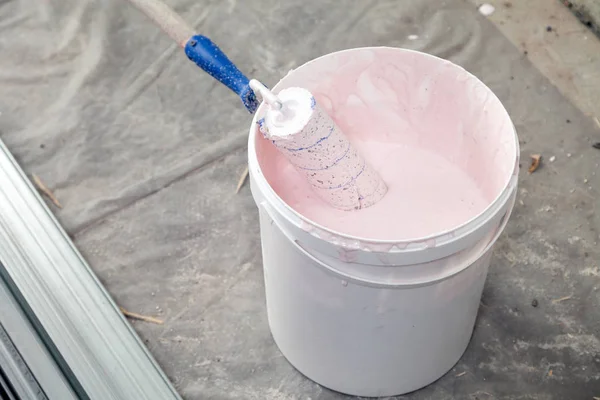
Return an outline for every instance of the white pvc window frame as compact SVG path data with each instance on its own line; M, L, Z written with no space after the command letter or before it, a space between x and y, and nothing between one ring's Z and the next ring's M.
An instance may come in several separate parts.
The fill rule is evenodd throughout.
M0 278L0 368L6 380L4 390L12 398L11 393L22 399L49 400L53 399L70 400L78 400L78 398L47 348L30 322L28 317L3 280Z
M181 400L176 391L111 298L44 203L2 141L0 141L0 276L20 305L48 351L53 357L78 398L110 400Z

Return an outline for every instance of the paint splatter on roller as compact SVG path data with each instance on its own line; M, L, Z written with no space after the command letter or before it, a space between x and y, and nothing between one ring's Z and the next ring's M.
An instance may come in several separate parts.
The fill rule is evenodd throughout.
M310 92L300 88L291 88L282 90L278 97L256 80L250 81L209 38L194 33L181 17L159 0L129 0L158 25L185 50L186 56L205 71L228 87L238 95L249 112L254 114L259 104L254 92L259 92L268 106L265 118L261 120L261 131L306 178L320 197L334 207L345 210L359 209L371 206L381 199L387 193L387 187L377 172L373 170L359 154L332 119L318 105Z
M250 80L250 87L262 96L268 107L265 117L259 120L260 130L306 178L319 196L334 207L345 210L359 209L371 206L381 199L387 193L387 187L376 171L375 172L360 155L340 129L324 110L320 108L312 94L308 90L295 87L284 89L276 96L257 80Z

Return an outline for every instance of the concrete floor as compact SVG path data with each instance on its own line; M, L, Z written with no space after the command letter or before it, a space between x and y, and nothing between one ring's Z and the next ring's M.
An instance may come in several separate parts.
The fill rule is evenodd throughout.
M540 59L554 47L538 43L528 56L501 38L501 34L478 19L475 26L490 33L482 41L491 49L479 48L476 59L467 52L446 52L430 39L425 49L448 57L471 68L489 84L509 107L521 139L523 165L527 166L530 153L542 153L544 166L534 174L522 173L519 201L507 231L498 244L483 297L474 336L465 356L446 376L425 389L399 398L416 399L591 399L600 393L600 321L598 314L600 281L598 239L599 226L597 193L600 153L589 145L599 133L592 119L581 114L593 112L595 91L588 91L583 70L572 70L573 84L584 91L554 86L540 71L558 82L559 64ZM77 241L119 302L134 310L162 316L167 322L164 328L134 321L134 325L182 393L187 399L336 399L345 397L318 386L297 373L281 356L269 336L264 305L256 213L247 187L236 197L232 191L244 163L243 149L228 155L196 174L104 221L102 225L77 236ZM182 237L181 245L168 255L161 250L161 235L152 231L170 230L169 225L179 226L171 234ZM431 12L430 21L441 18L451 25L457 13L470 13L467 6L450 3L447 10ZM149 246L148 262L136 262L122 255L132 251L105 252L126 244L132 248ZM567 46L572 39L566 38L564 46L579 57L598 57L586 47ZM153 228L131 221L155 218ZM599 45L594 35L587 35L590 48ZM133 286L131 277L144 274L145 278ZM170 204L158 218L153 209ZM404 32L423 34L416 26ZM514 26L516 36L518 27L526 32L523 22ZM195 194L200 187L207 192L199 197ZM541 21L540 35L548 23ZM247 232L241 237L231 232Z
M510 40L554 86L584 113L592 118L600 117L600 39L586 26L560 1L533 0L507 1L494 0L487 2L495 7L495 12L487 18ZM471 0L472 4L476 7L482 3L479 1ZM588 0L582 2L595 3L600 4L597 0Z
M321 387L296 372L281 355L270 336L265 308L257 211L247 186L235 195L238 178L245 167L248 118L232 94L200 74L138 12L115 1L102 2L102 8L68 1L44 4L37 18L12 19L0 29L15 30L1 36L19 57L0 59L0 80L12 78L11 85L0 85L0 134L27 172L40 175L65 207L55 212L117 303L130 311L163 318L164 326L132 321L134 327L185 399L325 400L349 398ZM263 0L250 2L174 0L169 2L217 42L248 74L264 76L270 86L290 69L322 54L350 47L381 45L412 48L448 58L478 76L499 96L511 115L520 137L522 165L519 195L513 216L495 251L471 343L461 361L441 379L426 388L396 399L592 399L600 396L600 219L599 212L600 152L591 145L600 140L600 128L593 119L598 116L598 41L555 1L502 2L488 19L479 14L474 3L458 0L307 1L303 3ZM542 165L533 175L526 172L530 154L542 154ZM53 25L42 37L34 29L50 20ZM34 83L36 96L23 97Z

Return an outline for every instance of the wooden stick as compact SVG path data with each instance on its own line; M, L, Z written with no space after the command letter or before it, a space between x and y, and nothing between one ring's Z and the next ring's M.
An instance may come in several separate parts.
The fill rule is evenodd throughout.
M185 20L172 9L161 1L159 0L130 0L132 4L145 14L166 33L182 47L184 48L187 42L196 32L187 24Z
M247 178L249 173L249 169L247 165L238 182L235 194L239 193L240 190L244 184Z
M139 320L160 325L164 324L164 321L161 320L156 318L139 314L127 311L127 310L122 307L120 307L121 312L127 317L133 319Z
M570 296L566 296L558 299L552 300L552 303L556 304L557 303L571 299L574 296L572 295L568 295Z
M62 205L61 204L50 189L48 188L36 174L32 174L34 184L35 184L38 189L39 190L51 200L58 208L62 209Z

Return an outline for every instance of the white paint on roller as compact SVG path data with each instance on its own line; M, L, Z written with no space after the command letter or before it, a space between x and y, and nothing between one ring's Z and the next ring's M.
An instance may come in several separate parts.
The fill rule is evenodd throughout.
M263 100L271 107L276 110L281 110L283 105L282 104L278 97L274 94L265 86L260 82L255 79L249 81L249 85L253 91L259 93Z
M292 88L281 92L277 98L281 101L282 109L278 112L274 110L267 113L264 120L270 137L291 140L291 136L301 131L309 122L313 113L313 104L314 99L311 93L304 89L298 88Z
M278 149L306 179L320 197L334 207L343 210L350 210L366 208L378 202L387 192L387 187L377 172L361 156L326 112L319 107L311 93L305 89L294 87L282 90L277 97L283 106L280 110L269 108L264 118L258 121L261 131L265 137L271 140Z

